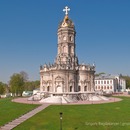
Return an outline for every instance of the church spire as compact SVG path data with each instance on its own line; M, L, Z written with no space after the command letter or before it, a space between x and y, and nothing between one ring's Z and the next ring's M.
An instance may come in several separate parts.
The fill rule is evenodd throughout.
M79 65L78 64L78 58L76 57L75 50L75 37L76 33L74 25L72 21L68 17L68 11L70 11L70 10L67 6L62 10L65 12L65 16L63 20L60 24L58 28L58 49L57 47L58 51L57 52L56 63L62 65L62 66L66 66L66 68L75 69L75 66Z

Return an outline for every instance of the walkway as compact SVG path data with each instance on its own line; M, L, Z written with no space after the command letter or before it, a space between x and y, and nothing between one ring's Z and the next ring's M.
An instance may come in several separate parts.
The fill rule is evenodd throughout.
M87 104L101 104L106 103L117 102L123 100L121 98L109 97L107 98L110 100L106 100L94 101L90 100L92 101L86 101L88 100L84 101L80 101L72 103L64 103L66 104L62 103L62 104L67 105L74 105ZM44 104L42 103L38 102L40 101L28 101L27 98L17 98L12 101L21 103L32 104ZM56 103L51 103L51 105L60 105L61 103L60 104ZM45 104L47 103L43 103Z
M41 111L49 106L51 104L44 104L31 111L24 115L23 115L20 117L16 119L11 122L10 122L7 124L6 124L0 128L0 130L11 130L17 126L25 121L33 116Z

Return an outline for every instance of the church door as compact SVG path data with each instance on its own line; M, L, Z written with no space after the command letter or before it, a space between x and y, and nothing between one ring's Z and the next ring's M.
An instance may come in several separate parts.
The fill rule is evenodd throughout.
M59 84L57 87L57 92L60 93L62 92L62 88Z

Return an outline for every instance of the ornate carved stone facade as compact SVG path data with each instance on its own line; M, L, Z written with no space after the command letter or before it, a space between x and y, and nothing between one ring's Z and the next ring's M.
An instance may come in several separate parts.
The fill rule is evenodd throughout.
M94 91L94 80L95 66L92 66L78 63L78 57L76 56L75 47L76 49L75 39L76 33L74 23L70 19L68 16L67 7L66 9L66 14L62 22L61 21L58 27L58 29L57 36L58 34L58 44L57 55L54 64L45 65L40 67L40 91L47 91L53 93L75 92L88 92Z

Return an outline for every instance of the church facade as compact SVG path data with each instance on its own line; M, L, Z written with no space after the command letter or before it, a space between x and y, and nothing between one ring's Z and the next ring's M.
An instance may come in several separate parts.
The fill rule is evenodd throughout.
M93 65L79 64L75 49L76 49L76 41L75 43L76 32L75 27L73 21L69 18L68 13L69 10L71 10L67 7L64 7L66 8L62 11L65 11L65 16L62 22L59 23L57 34L58 40L57 51L57 55L53 64L46 64L42 66L40 66L40 91L43 92L43 91L53 93L60 93L79 92L93 92L94 90L94 82L95 66Z

